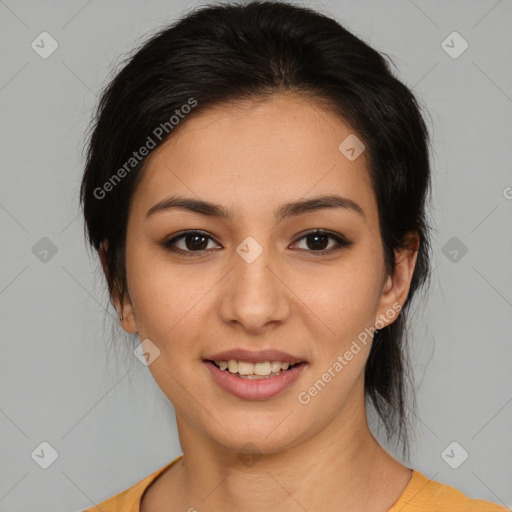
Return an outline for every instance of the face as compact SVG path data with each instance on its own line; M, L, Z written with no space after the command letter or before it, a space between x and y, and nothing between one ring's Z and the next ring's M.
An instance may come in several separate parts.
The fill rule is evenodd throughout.
M263 452L276 452L306 441L321 431L341 425L357 431L364 421L364 368L371 346L372 327L381 328L393 321L406 298L416 254L402 260L394 276L386 276L376 200L370 183L365 152L350 161L337 146L354 131L345 123L301 97L278 95L265 102L230 105L206 111L186 121L171 139L154 151L147 162L141 182L132 199L127 229L126 264L129 297L123 305L123 328L149 341L148 351L159 355L148 366L159 387L175 407L180 432L187 432L214 446L237 450L249 441ZM250 362L297 362L297 366L264 379L244 378L216 367L210 360L239 360L239 372L268 372L267 364L251 367ZM185 207L151 208L172 196L214 203L227 213L221 217L211 208L190 209ZM326 195L345 198L333 204L309 202L309 208L283 207L288 204L313 200Z

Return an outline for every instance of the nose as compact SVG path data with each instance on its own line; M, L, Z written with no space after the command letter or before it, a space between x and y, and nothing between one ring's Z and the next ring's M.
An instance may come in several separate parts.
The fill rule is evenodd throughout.
M225 278L221 292L222 296L220 308L220 315L224 323L234 326L243 327L247 333L255 334L265 334L270 325L280 324L286 321L290 313L291 307L290 300L293 295L290 289L286 286L284 276L280 274L278 264L270 258L270 251L264 250L254 261L246 260L238 254L234 255L232 269Z

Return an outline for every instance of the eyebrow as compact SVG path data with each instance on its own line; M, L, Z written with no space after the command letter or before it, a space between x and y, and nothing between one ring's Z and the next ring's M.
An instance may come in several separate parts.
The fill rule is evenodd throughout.
M317 196L313 198L286 203L282 205L273 212L278 221L316 211L328 209L335 209L342 208L352 212L356 213L366 219L365 212L359 204L350 199L334 194ZM146 213L146 219L159 212L168 211L172 209L178 209L185 210L210 217L222 219L232 219L233 215L228 209L221 205L203 200L178 196L172 196L153 205Z

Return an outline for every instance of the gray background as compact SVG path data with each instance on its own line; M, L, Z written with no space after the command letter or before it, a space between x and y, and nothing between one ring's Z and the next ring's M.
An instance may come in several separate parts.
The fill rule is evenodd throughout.
M114 66L141 38L198 4L191 1L40 1L0 0L0 30L2 61L0 84L1 132L1 163L0 218L2 230L0 285L2 340L0 414L0 511L77 511L100 502L137 482L181 453L174 423L174 412L146 369L137 359L108 349L113 339L132 350L137 340L109 331L115 312L109 304L97 261L86 251L78 209L78 189L83 168L82 144L93 107ZM403 81L413 89L432 116L434 191L434 274L431 295L414 316L413 358L419 410L409 464L434 479L452 485L470 496L512 506L512 169L512 57L512 1L332 1L308 4L335 17L363 39L392 58ZM42 469L30 455L45 440L58 452L58 459L47 469ZM469 453L468 459L455 470L446 463L441 453L455 440ZM470 45L458 58L451 57L441 45L451 32L457 31ZM60 46L45 60L30 45L45 30ZM460 40L447 40L453 51L461 50ZM460 458L461 449L457 447L451 460Z

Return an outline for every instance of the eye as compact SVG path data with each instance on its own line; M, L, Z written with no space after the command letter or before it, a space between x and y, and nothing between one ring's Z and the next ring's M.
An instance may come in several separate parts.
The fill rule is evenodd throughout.
M208 244L208 240L213 240L210 236L200 231L194 230L187 231L178 236L163 242L162 245L167 249L178 254L186 256L196 256L201 254L193 254L194 252L201 253L207 249ZM184 248L177 247L177 243L184 241Z
M354 242L349 241L342 235L336 234L323 230L316 230L308 233L299 238L295 244L301 240L305 239L311 241L311 243L306 243L308 247L304 250L314 253L315 256L328 254L345 247L351 246ZM328 248L328 239L334 240L336 243L334 247Z

